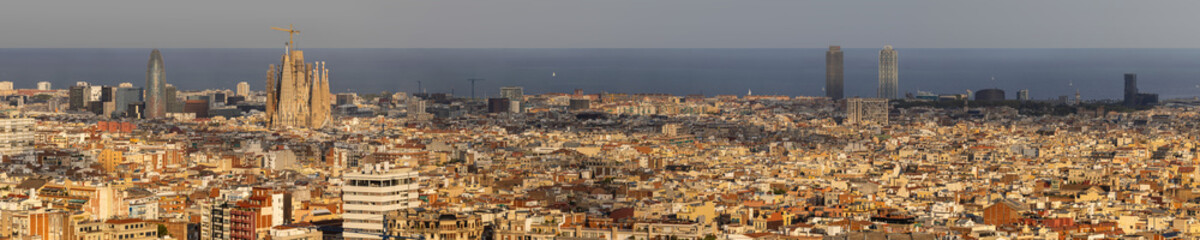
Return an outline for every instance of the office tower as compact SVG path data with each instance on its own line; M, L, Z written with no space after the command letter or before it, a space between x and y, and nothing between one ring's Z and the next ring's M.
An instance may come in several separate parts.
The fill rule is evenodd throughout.
M46 81L40 81L42 82L38 82L36 86L37 86L37 90L51 90L51 83Z
M246 82L239 82L236 87L236 95L239 96L248 97L250 94L249 84Z
M898 55L891 45L886 45L879 55L879 81L878 96L876 97L887 99L893 99L897 98L898 84Z
M13 82L9 81L0 81L0 90L13 90Z
M488 109L488 113L500 113L509 112L511 108L512 101L507 98L490 98L487 103Z
M1133 73L1125 73L1124 76L1124 81L1125 85L1124 92L1124 98L1123 103L1127 106L1135 106L1139 104L1138 102L1137 75Z
M91 96L88 97L92 100L87 103L89 113L90 112L105 117L111 117L116 110L115 97L117 88L109 86L99 86L99 90L97 93L94 88Z
M183 107L182 103L177 96L178 92L176 87L171 84L166 84L164 91L164 97L166 100L167 107L166 112L173 113L177 113L182 112Z
M214 92L210 97L210 105L213 107L223 106L227 101L227 94L223 92Z
M417 99L418 98L413 98L413 100L409 101L407 105L407 112L408 116L413 117L419 115L425 114L427 106L425 101Z
M228 96L226 99L225 105L228 106L236 105L241 103L244 102L246 97L242 96Z
M342 188L344 210L342 227L347 230L343 235L344 239L350 240L359 239L380 239L379 235L384 233L384 216L393 211L417 207L418 173L410 168L394 168L389 161L378 164L366 164L357 171L348 172L343 176L344 184Z
M138 103L144 101L143 96L143 88L125 87L117 88L115 92L113 97L113 101L115 105L114 114L118 116L123 115L128 112L128 108L130 104Z
M69 88L68 96L69 94L69 100L68 104L70 110L77 110L82 109L86 107L87 99L87 94L90 89L85 86L73 86Z
M1020 101L1026 101L1030 100L1029 97L1029 90L1027 89L1021 89L1023 90L1018 90L1017 95L1017 99Z
M167 105L165 94L165 70L162 56L158 49L154 49L151 53L147 68L145 91L145 105L144 116L148 119L153 119L165 117Z
M843 54L839 46L830 46L826 54L826 96L834 100L839 100L843 98L844 91L843 90L844 83L843 78Z
M502 87L500 90L501 98L506 98L512 101L524 101L523 87Z
M194 113L196 118L207 118L210 107L209 101L206 99L198 99L196 100L186 100L183 107L183 113Z
M323 62L305 63L303 52L294 48L294 42L289 41L285 54L281 58L281 63L277 66L273 64L269 66L266 87L268 94L266 108L268 119L268 127L275 128L292 127L319 128L327 125L330 120L330 107L332 99L328 86L328 70Z
M133 103L129 103L124 114L125 117L132 118L145 118L144 112L145 106L145 102L135 102Z
M888 124L888 100L879 98L851 98L847 100L847 117L845 123L850 124L856 124L863 125L867 124L886 125Z
M1005 92L1000 89L984 89L980 90L974 94L975 101L1002 101L1006 99Z
M33 153L34 148L34 130L35 120L31 118L23 118L12 115L0 116L0 154L3 157Z
M84 98L85 103L93 101L100 101L103 94L104 86L97 86L94 85L85 87Z

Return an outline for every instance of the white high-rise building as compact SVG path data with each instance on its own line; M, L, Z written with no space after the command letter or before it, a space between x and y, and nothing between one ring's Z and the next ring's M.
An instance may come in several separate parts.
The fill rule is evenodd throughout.
M358 170L347 172L343 177L344 182L342 187L344 210L343 216L343 228L347 231L343 233L343 238L348 240L359 239L381 239L380 235L384 233L385 224L384 217L387 213L397 210L418 207L418 172L409 168L393 168L390 163L385 162L381 164L363 166Z
M36 86L37 86L37 90L51 90L51 83L46 81L40 81L42 82L38 82Z
M13 90L13 82L9 81L0 81L0 90Z
M889 99L893 99L897 98L898 86L898 55L891 45L887 45L880 51L879 58L879 79L878 98Z
M0 117L0 155L7 156L30 154L34 149L34 130L35 120L31 118L23 118L12 116Z
M89 86L89 83L85 81L77 81L76 84L76 86L86 87Z
M249 97L250 93L250 88L248 83L246 82L239 82L236 87L236 93L238 96Z

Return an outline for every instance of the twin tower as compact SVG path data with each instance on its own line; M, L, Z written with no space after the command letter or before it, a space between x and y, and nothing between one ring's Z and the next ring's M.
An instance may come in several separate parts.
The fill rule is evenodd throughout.
M898 86L898 70L897 66L898 58L897 52L889 44L880 51L879 58L879 84L877 94L877 98L892 99L897 98ZM826 54L826 85L825 90L826 96L834 100L839 100L844 98L844 87L843 54L840 46L830 46Z

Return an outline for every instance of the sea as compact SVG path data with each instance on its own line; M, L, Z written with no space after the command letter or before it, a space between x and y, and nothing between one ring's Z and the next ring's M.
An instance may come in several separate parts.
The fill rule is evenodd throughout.
M378 49L304 48L306 61L323 61L330 70L330 85L333 92L377 93L382 92L440 92L463 96L471 96L470 78L480 78L475 87L477 97L497 96L502 86L522 86L527 94L581 90L587 93L632 93L705 94L824 96L826 48L772 49ZM1008 98L1015 98L1017 90L1028 89L1033 99L1050 99L1080 93L1084 99L1120 99L1123 95L1124 73L1137 73L1139 92L1160 94L1161 99L1200 97L1200 49L897 49L899 56L899 90L900 94L920 91L947 94L991 88L1004 89ZM65 88L81 81L96 85L116 85L123 82L144 85L147 64L151 49L31 49L0 49L0 81L12 81L17 88L34 88L36 82L49 81L56 88ZM249 82L252 90L262 90L269 64L279 64L283 48L245 49L191 49L162 49L168 82L183 90L234 89L238 82ZM875 97L878 84L878 48L844 48L845 96Z

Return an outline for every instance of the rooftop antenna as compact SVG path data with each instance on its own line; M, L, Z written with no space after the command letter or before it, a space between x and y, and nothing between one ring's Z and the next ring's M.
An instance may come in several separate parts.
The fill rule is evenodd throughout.
M484 81L484 79L476 78L471 78L466 80L471 83L471 98L474 99L476 98L475 91L475 85L477 81Z
M419 80L417 81L418 85L418 91L416 92L424 93L424 91L422 87L422 81Z

